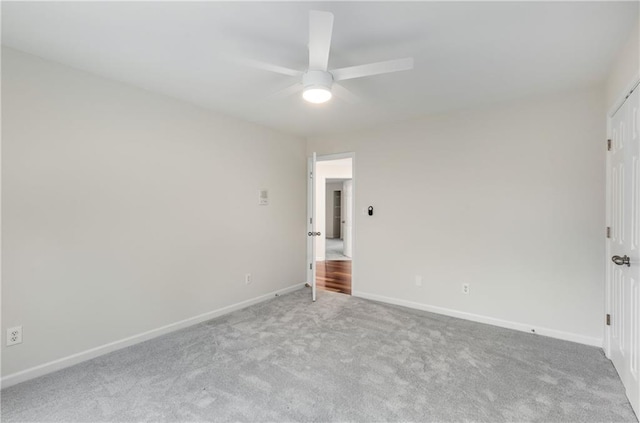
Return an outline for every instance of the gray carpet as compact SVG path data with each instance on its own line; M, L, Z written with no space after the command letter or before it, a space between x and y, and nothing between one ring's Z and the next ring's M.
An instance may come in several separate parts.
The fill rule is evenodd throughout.
M2 421L25 421L159 421L317 421L522 422L636 422L616 372L600 349L379 303L328 292L320 292L317 303L311 303L306 289L176 332L7 389L2 392Z
M344 255L344 243L342 239L337 239L327 238L325 245L325 260L329 261L332 260L352 260L351 258Z

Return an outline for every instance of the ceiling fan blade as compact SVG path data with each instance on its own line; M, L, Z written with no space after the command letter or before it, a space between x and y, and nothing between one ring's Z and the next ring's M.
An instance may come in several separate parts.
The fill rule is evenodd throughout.
M302 91L303 87L302 83L297 83L295 84L275 92L267 96L266 99L270 100L284 98L292 95L298 92Z
M251 59L236 59L235 62L241 65L253 68L258 69L264 70L276 73L289 76L300 76L304 72L296 70L260 61Z
M334 83L332 86L332 93L337 97L351 104L359 102L360 98L342 86Z
M338 81L363 77L399 71L410 70L414 68L414 62L413 58L404 58L400 59L387 61L336 69L329 72L333 75L334 81Z
M316 70L327 71L330 47L331 43L333 24L334 17L332 13L312 10L309 15L309 42L308 46L309 52L309 70Z

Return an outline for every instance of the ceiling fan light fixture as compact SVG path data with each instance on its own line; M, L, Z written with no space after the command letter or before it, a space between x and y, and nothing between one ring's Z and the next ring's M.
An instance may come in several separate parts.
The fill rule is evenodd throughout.
M308 102L317 104L324 103L330 100L332 96L332 94L330 90L324 87L310 87L304 89L303 94L303 98Z
M332 98L331 87L334 78L329 72L321 71L308 71L303 76L303 97L306 101L317 104L323 103L328 101Z

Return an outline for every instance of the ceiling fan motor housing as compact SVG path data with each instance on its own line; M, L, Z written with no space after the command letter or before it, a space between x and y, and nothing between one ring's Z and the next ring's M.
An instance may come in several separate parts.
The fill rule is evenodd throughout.
M323 89L330 91L333 81L333 76L329 72L323 71L309 70L304 74L302 79L304 90L312 89L316 88Z

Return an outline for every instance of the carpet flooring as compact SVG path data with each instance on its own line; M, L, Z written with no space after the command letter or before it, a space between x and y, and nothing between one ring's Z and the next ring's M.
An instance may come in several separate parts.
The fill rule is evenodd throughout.
M353 260L349 257L344 255L344 241L340 239L326 238L325 245L325 261L342 260Z
M636 422L615 369L598 348L485 325L320 290L317 303L310 303L308 288L92 360L1 391L1 417L4 422L27 421L90 422L274 421L329 422L337 421L498 422Z

